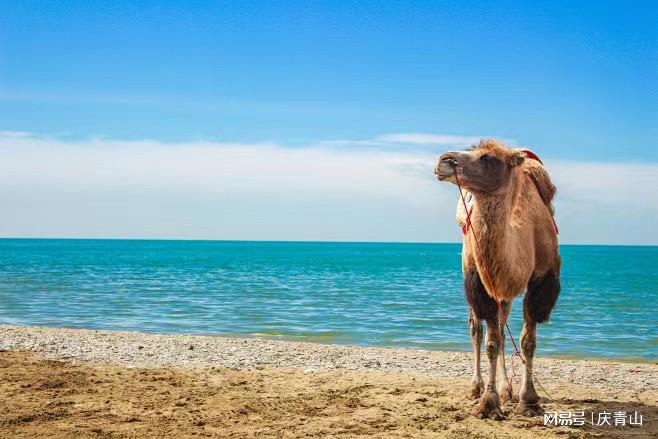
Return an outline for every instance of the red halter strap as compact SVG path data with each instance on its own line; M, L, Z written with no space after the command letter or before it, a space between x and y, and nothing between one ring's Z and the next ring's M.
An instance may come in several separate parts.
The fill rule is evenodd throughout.
M521 149L522 152L529 158L533 159L537 161L541 164L543 165L543 163L542 161L537 154L532 151L528 149Z

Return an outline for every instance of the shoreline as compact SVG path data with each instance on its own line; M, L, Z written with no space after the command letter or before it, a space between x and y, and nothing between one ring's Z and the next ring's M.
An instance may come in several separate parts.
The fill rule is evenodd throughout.
M345 343L337 343L330 341L321 341L303 336L299 337L283 335L255 334L206 334L202 333L196 334L182 334L157 332L125 331L107 330L114 332L133 332L146 334L163 335L178 335L249 339L260 339L270 341L277 341L337 346L372 349L396 350L406 350L428 352L445 352L452 353L471 354L471 350L445 349L434 349L410 346L365 345ZM654 359L650 359L639 357L626 357L604 356L570 355L544 354L540 353L535 355L535 358L541 358L570 361L609 362L658 365L658 358ZM509 338L506 332L506 356L510 354L508 347ZM60 328L63 329L79 329L77 328ZM514 340L519 344L518 337ZM485 353L483 349L483 359Z
M410 437L569 438L622 437L632 433L634 437L656 437L658 428L658 365L609 361L571 360L538 357L535 362L535 375L550 394L549 398L540 390L542 408L550 413L583 412L587 418L603 411L642 414L645 425L604 428L544 425L543 416L527 417L514 414L514 402L503 403L504 421L479 420L471 415L478 402L466 398L471 372L470 353L459 352L357 347L252 338L160 334L0 325L0 405L5 408L0 414L0 437L107 437L130 438L172 437L364 437L397 438ZM521 364L514 365L519 374Z
M135 330L78 328L54 326L17 324L0 322L0 333L6 328L18 328L40 330L54 330L120 334L140 334L146 336L163 336L213 338L232 340L258 340L268 342L296 343L314 345L343 347L344 348L367 349L398 351L438 352L458 354L471 355L471 350L443 349L439 348L435 349L409 346L365 345L335 342L330 340L326 341L305 336L282 335L261 333L186 333L141 331ZM541 358L568 361L586 361L590 362L658 365L658 358L650 359L639 357L630 357L571 355L546 354L538 353L534 358ZM506 337L506 357L510 354L508 337ZM483 366L485 354L483 349Z
M170 367L189 369L218 367L239 368L286 368L318 371L339 369L407 373L443 378L471 378L471 352L352 346L254 337L142 333L138 332L22 326L0 324L0 350L24 350L36 352L55 360L73 360L147 368ZM578 374L582 383L595 388L611 390L630 387L651 391L658 391L658 364L650 362L610 359L575 359L535 356L535 374L542 382L571 384L571 374ZM483 353L482 370L486 374L487 362ZM521 364L517 361L514 367L520 370Z

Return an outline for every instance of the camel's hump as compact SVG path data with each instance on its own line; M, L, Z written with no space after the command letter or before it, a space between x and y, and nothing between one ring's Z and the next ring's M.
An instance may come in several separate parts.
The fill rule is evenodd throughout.
M536 187L543 201L550 209L553 214L553 209L551 204L556 192L556 187L552 182L549 173L538 158L528 156L529 159L526 159L523 163L523 169L526 175L528 175Z

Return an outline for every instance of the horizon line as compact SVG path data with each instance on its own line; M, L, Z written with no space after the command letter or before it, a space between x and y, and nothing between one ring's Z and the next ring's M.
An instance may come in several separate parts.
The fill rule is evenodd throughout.
M252 242L267 243L332 244L392 244L425 245L440 245L453 244L458 245L462 243L458 241L363 241L337 240L313 240L267 239L216 239L208 238L204 239L194 238L146 238L124 237L38 237L22 236L18 237L4 236L0 236L0 240L55 240L78 241L166 241L199 242L241 242L245 243ZM612 247L658 247L658 244L650 244L596 243L559 243L559 246L589 246Z

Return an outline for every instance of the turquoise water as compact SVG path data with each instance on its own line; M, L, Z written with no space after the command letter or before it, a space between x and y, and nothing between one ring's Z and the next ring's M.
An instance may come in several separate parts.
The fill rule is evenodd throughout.
M459 244L389 244L266 242L1 239L0 244L0 323L181 333L255 335L345 344L456 350L470 350L467 322L467 309L463 297ZM658 247L563 246L563 291L550 323L539 328L538 353L548 355L658 359L658 336L655 306L658 296ZM522 298L515 302L510 324L517 338L520 331Z

